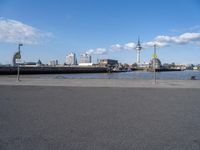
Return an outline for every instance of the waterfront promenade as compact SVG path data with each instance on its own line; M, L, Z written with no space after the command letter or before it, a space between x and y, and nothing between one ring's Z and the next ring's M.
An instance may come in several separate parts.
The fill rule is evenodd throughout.
M21 82L16 82L16 78L12 77L0 76L0 150L55 150L134 150L200 150L200 92L200 84L199 80L194 81L188 80L161 80L154 86L153 80L105 79L54 79L50 78L42 79L33 76L23 77Z
M77 79L63 78L63 76L57 76L47 75L43 76L39 75L25 75L21 76L21 82L17 82L17 80L16 76L12 75L13 76L0 76L0 85L22 85L43 86L55 86L82 87L120 87L124 88L128 87L151 88L193 88L200 89L200 80L162 80L158 79L156 83L155 85L154 79L89 79L81 78Z

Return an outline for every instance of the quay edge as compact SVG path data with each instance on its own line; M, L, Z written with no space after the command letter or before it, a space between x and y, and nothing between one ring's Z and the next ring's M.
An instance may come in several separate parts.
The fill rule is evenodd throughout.
M108 72L107 68L103 67L20 67L20 74L57 74L80 73L106 73ZM17 67L0 67L0 75L12 75L17 74Z

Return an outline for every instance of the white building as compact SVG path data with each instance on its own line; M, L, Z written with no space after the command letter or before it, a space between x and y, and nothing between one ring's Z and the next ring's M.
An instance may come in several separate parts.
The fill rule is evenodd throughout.
M80 58L79 64L82 64L87 63L87 64L92 62L92 60L91 55L90 55L86 53L85 53L81 55Z
M140 66L137 67L144 68L149 68L150 67L150 63L149 62L145 62L138 65Z
M54 67L58 65L58 60L52 60L50 61L49 62L49 66L53 66Z
M84 66L82 67L86 66L85 67L89 66L93 66L93 63L79 63L79 66Z
M69 65L77 65L77 61L75 53L69 53L66 57L66 64Z

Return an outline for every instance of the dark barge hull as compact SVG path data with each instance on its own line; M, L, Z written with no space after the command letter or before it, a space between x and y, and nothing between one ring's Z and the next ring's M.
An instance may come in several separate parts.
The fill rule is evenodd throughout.
M181 69L156 69L156 72L166 72L179 71L185 71ZM147 69L147 71L152 72L154 72L154 69Z
M103 67L20 67L20 74L62 74L79 73L105 73L107 72L107 68ZM17 67L0 67L0 75L12 75L17 74Z

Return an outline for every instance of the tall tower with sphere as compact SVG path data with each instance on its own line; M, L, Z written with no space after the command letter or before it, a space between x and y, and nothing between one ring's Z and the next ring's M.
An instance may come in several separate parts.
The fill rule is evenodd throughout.
M137 58L136 64L137 62L138 66L141 62L140 54L142 49L141 43L140 42L140 38L138 36L138 42L136 46Z

